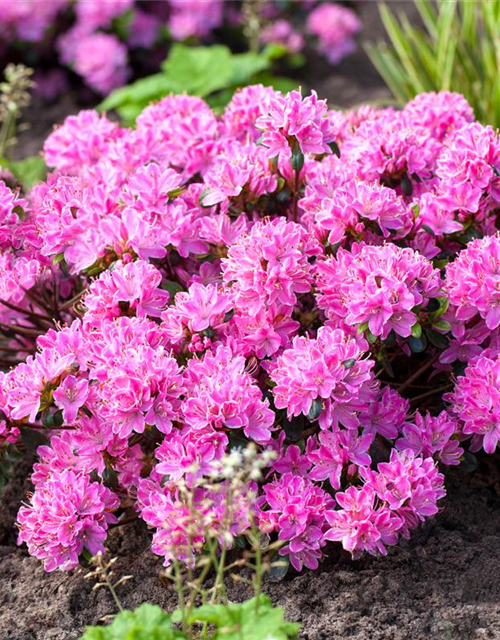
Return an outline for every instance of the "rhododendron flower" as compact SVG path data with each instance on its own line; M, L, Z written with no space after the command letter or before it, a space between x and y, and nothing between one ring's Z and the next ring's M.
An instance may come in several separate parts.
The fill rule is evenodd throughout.
M317 568L328 540L339 542L357 558L362 552L381 554L437 511L445 490L439 465L457 465L466 450L496 452L500 438L500 238L497 232L500 160L497 133L474 122L471 108L459 95L447 93L421 95L400 110L365 107L345 113L330 110L316 95L286 94L258 85L239 90L220 117L199 96L169 95L139 114L135 128L122 128L91 110L72 116L45 141L45 161L54 171L21 198L10 172L0 173L0 349L6 372L0 372L0 453L15 452L21 432L44 429L50 441L38 448L31 479L36 491L19 513L20 538L48 569L76 567L81 553L101 551L120 495L153 530L152 549L169 565L174 559L192 568L208 543L227 548L253 524L274 543L278 539L295 569ZM130 0L112 0L100 16L92 0L65 37L68 64L86 37L113 38L112 34L85 28L85 20L110 30ZM166 17L181 30L207 33L199 19L207 5L222 13L225 5L210 2L193 18L179 2ZM262 450L263 464L242 475L250 456L237 451L239 441L252 443L248 451ZM18 33L9 8L7 34ZM102 52L96 49L85 62L90 69ZM100 81L117 60L111 55ZM125 32L119 47L131 46ZM422 384L429 375L436 387Z
M299 571L305 566L312 569L316 569L322 554L321 550L325 545L325 532L327 528L326 519L333 509L335 503L321 488L316 486L309 479L286 473L278 479L268 484L263 487L263 495L259 502L261 509L259 515L260 527L264 532L269 533L277 530L279 539L288 543L280 549L280 555L289 555L292 566Z
M378 226L385 238L389 237L391 232L398 232L398 235L405 235L412 227L412 214L402 199L396 195L394 191L383 186L362 181L350 181L336 190L332 197L323 199L315 216L315 221L322 227L329 230L328 241L332 244L336 244L342 241L347 233L352 233L355 237L363 235L363 230L372 221Z
M99 115L95 110L84 110L73 116L69 116L62 125L56 128L54 132L49 135L44 144L43 153L46 164L50 167L66 173L75 174L79 173L84 166L91 166L97 163L101 157L109 148L111 143L119 136L120 130L116 123L111 122L104 114Z
M287 447L285 454L280 457L273 465L274 470L281 474L292 473L293 475L306 476L312 465L311 461L307 457L306 455L302 455L300 448L296 445L291 445Z
M261 222L254 225L249 234L242 234L228 252L228 257L222 261L224 280L235 296L237 307L246 308L255 314L262 305L277 303L293 306L297 300L297 295L310 291L312 280L310 258L319 254L320 248L314 240L308 237L303 228L297 224L280 219L267 222Z
M172 7L172 13L169 19L168 25L173 37L178 40L182 40L193 37L200 38L206 36L215 28L219 26L222 21L223 2L220 0L204 0L201 2L194 0L170 0L169 3Z
M103 319L110 319L120 316L122 312L143 316L160 317L169 299L169 293L159 288L163 276L154 266L140 260L126 264L122 262L115 263L112 270L104 272L99 279L93 282L85 299L85 306L87 310L85 320L97 325Z
M393 439L397 438L406 421L406 417L409 410L410 404L408 400L401 397L397 391L385 385L381 390L380 394L377 400L370 403L366 411L362 412L359 417L361 424L368 433L376 433L388 439Z
M492 453L496 450L500 437L500 355L493 358L484 355L473 359L465 371L465 375L458 377L456 385L453 391L444 397L451 404L450 409L463 425L462 430L464 434L472 436L472 450L477 452L481 447L488 453Z
M69 425L73 424L77 416L79 410L85 403L87 399L89 390L89 385L87 379L82 379L78 380L74 375L68 375L53 393L53 397L56 405L62 410L64 422Z
M67 33L60 39L59 44L63 60L74 67L75 72L82 76L88 85L97 92L104 95L125 84L129 73L126 47L113 35L98 32L88 33L78 25L74 30Z
M377 472L368 468L361 468L360 472L365 481L375 492L379 499L383 502L402 519L401 532L405 537L409 537L409 531L416 526L427 517L434 515L438 512L437 501L446 495L443 485L444 476L438 472L436 464L432 458L425 458L417 457L412 450L407 449L401 452L392 449L389 462L379 464Z
M443 464L456 465L460 463L460 458L464 452L458 440L452 440L453 436L458 433L458 426L456 420L443 410L436 418L427 414L423 417L418 411L415 415L414 423L406 422L402 429L402 437L396 441L396 447L401 450L410 449L417 455L427 457L436 456Z
M263 44L268 44L270 43L282 45L289 53L297 53L301 51L305 44L304 39L300 33L293 28L290 22L284 19L279 19L267 25L261 30L260 39Z
M457 306L457 319L464 321L471 319L478 313L485 320L487 327L491 330L496 329L500 324L500 292L497 285L498 276L500 272L500 236L496 235L482 239L473 240L464 250L460 252L456 260L447 266L446 277L446 287L451 304Z
M361 28L361 23L353 11L340 5L326 2L322 2L309 13L307 20L307 30L319 38L319 49L326 57L331 64L337 64L341 59L355 50L355 44L353 37Z
M330 512L326 516L331 528L325 532L325 539L342 542L343 547L352 553L353 557L359 557L364 550L373 555L379 554L386 555L386 545L396 545L398 537L398 532L402 525L401 519L387 507L376 505L376 494L371 486L366 485L362 488L350 487L343 493L337 493L335 497L341 509Z
M224 293L218 286L211 284L205 285L198 283L193 283L186 292L177 293L175 299L175 305L169 307L162 316L164 329L173 344L189 338L189 334L196 332L202 332L210 328L215 329L224 323L226 314L232 309L232 297ZM193 335L191 342L195 339Z
M188 395L183 405L183 415L186 422L193 430L222 429L242 429L246 436L260 443L267 443L271 437L270 428L274 421L274 413L269 407L269 400L263 400L261 392L245 369L245 359L240 356L234 356L228 347L219 346L214 354L208 353L199 361L191 360L185 372L185 382Z
M80 554L86 549L92 556L99 552L105 553L104 543L109 524L117 521L112 513L119 505L118 497L101 484L92 481L85 475L77 475L73 471L67 470L58 474L54 474L47 482L38 486L33 495L31 505L21 507L18 516L19 536L17 541L26 543L31 554L43 561L46 570L72 570L78 566Z
M332 153L328 144L334 140L327 116L327 108L326 101L318 99L317 94L313 91L310 96L303 98L299 91L293 91L284 96L279 93L271 99L268 114L260 116L256 122L256 127L264 132L262 136L262 144L268 148L270 157L281 155L285 158L290 158L292 154L293 142L297 142L303 154L309 153L314 154Z
M336 424L341 423L348 427L357 425L356 412L365 408L366 383L370 381L373 362L361 358L363 353L354 339L347 337L341 329L333 330L323 326L318 332L318 336L315 340L302 337L294 337L291 348L287 350L278 358L276 367L271 373L271 378L276 384L273 392L277 409L286 408L289 418L301 414L308 415L314 401L319 400L322 404L319 420L322 428L332 423Z
M348 324L366 325L372 334L385 339L392 330L398 335L405 337L410 336L412 327L418 319L414 310L416 306L425 307L430 299L439 295L441 290L441 281L438 272L428 260L409 248L402 249L392 244L380 246L361 245L354 246L352 253L340 249L336 257L318 264L318 275L320 295L318 301L321 307L326 309L330 315L343 317Z

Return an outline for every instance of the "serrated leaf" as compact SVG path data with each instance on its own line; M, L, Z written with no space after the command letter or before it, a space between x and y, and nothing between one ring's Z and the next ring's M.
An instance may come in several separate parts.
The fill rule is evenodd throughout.
M191 622L203 622L214 625L215 629L210 640L286 640L296 638L300 625L285 621L283 608L279 607L274 607L268 597L264 594L243 603L230 603L226 605L204 605L195 610Z
M215 45L208 47L190 47L176 42L172 47L169 55L162 65L162 69L174 93L186 93L203 97L230 85L234 70L230 48L223 45Z
M80 640L170 640L183 639L184 635L178 630L172 627L171 617L158 606L147 604L143 604L134 611L124 611L118 614L110 625L105 627L88 627L86 631Z

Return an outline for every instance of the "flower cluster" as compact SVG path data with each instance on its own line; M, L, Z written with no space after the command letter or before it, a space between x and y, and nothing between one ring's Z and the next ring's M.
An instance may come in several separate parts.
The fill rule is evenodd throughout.
M325 534L326 539L338 541L342 541L344 547L357 557L363 551L387 554L386 545L394 545L397 541L399 534L409 538L410 531L426 518L438 513L437 501L446 494L443 486L444 476L438 472L432 459L415 457L412 451L408 450L399 453L393 450L389 462L379 464L377 472L371 469L362 469L362 475L365 482L362 488L350 487L344 492L335 494L340 509L326 515L331 528Z
M18 517L19 527L19 540L26 543L31 554L44 562L44 566L47 571L52 571L57 568L68 570L76 568L79 563L79 556L85 551L92 555L100 551L104 552L104 543L109 524L117 521L112 512L119 504L119 498L98 482L92 482L83 474L78 475L68 469L59 473L54 473L48 481L38 486L30 505L21 507Z
M259 85L240 90L219 117L198 97L169 96L143 110L134 129L123 128L89 110L72 117L47 138L44 155L52 173L21 197L11 176L0 184L0 364L0 456L15 446L21 430L35 429L47 437L33 469L34 494L19 514L20 539L49 569L74 567L82 552L101 550L109 523L130 505L153 530L153 549L168 564L175 557L187 563L211 540L224 547L253 525L284 545L281 550L295 568L317 567L330 539L354 553L381 553L437 511L444 491L439 465L458 465L467 449L494 452L500 437L499 373L500 331L497 320L496 154L500 152L499 136L471 120L471 111L461 97L450 93L421 95L401 111L365 108L343 114L332 110L315 95L283 94ZM226 520L230 471L214 491L211 473L246 442L266 457L266 471L257 477L249 474L233 497L231 519ZM451 204L457 183L481 189L480 208L473 212ZM462 149L470 160L458 162L455 155ZM462 165L471 168L468 175L456 174ZM473 135L476 145L463 147Z
M482 448L488 453L494 453L500 440L500 358L498 354L490 353L472 359L463 376L459 377L452 393L448 394L447 399L451 404L451 409L462 425L461 431L466 435L472 436L472 450L476 451Z

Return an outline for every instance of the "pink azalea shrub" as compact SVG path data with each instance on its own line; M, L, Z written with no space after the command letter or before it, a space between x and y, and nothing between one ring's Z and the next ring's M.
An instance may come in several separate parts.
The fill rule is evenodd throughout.
M30 51L30 66L36 60L36 91L47 99L55 98L67 88L67 79L61 69L53 68L54 56L64 68L70 69L95 93L105 95L126 83L135 68L150 58L145 70L154 71L165 56L167 41L212 42L223 27L240 28L244 25L243 3L220 0L153 0L149 2L136 0L0 0L0 38L6 46L0 48L0 61L4 47L7 60L10 46L16 51L21 45ZM361 28L360 22L352 9L318 0L301 0L284 10L278 1L264 2L260 12L261 29L260 46L277 45L290 54L298 54L305 46L307 37L315 43L319 52L334 65L355 49L354 36Z
M53 172L24 196L0 180L0 354L0 451L8 453L30 428L46 436L31 477L35 489L19 513L19 540L51 570L75 568L82 553L102 550L109 525L130 505L153 531L153 549L168 565L174 556L190 564L206 542L206 531L197 529L179 487L190 486L206 527L218 529L223 506L209 490L211 468L247 442L268 456L262 480L252 484L253 499L240 493L224 545L255 522L264 534L283 542L282 552L296 569L316 568L333 540L357 557L363 552L381 555L437 511L446 489L440 467L459 464L467 450L494 453L500 438L500 344L497 308L500 139L490 128L477 124L462 97L449 93L421 95L401 111L365 108L349 113L332 112L316 95L282 94L258 85L240 90L219 117L198 97L170 96L144 110L135 129L122 128L90 110L69 118L47 139L43 156Z

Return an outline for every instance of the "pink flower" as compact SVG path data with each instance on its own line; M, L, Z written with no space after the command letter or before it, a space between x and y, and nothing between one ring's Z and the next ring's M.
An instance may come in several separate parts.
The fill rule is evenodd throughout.
M487 327L491 330L496 329L500 324L500 292L497 285L497 281L500 273L500 236L497 235L474 240L460 253L455 261L447 265L446 276L446 287L451 304L456 305L457 309L457 320L466 321L478 314L485 320Z
M261 30L260 39L263 44L273 43L281 45L290 53L298 53L304 48L304 38L298 31L294 29L289 21L284 19L279 19L267 25Z
M85 403L87 399L89 391L89 387L88 380L84 379L78 380L74 375L68 375L53 393L54 400L57 407L62 410L65 424L72 425L75 421L79 410Z
M260 116L256 122L256 127L264 132L262 136L262 144L268 148L270 158L281 154L285 158L291 158L294 140L298 145L303 154L309 153L314 154L332 153L328 144L333 141L333 136L330 130L327 115L326 101L318 99L317 94L313 91L309 96L302 98L300 91L293 91L286 95L278 94L271 99L268 114Z
M341 509L327 513L327 520L331 527L325 534L325 539L342 542L343 547L352 553L353 557L359 557L364 550L373 555L387 555L386 545L396 545L402 523L401 519L386 507L376 505L376 494L369 485L362 488L350 487L344 492L336 494L336 499Z
M355 44L353 37L361 28L361 23L353 11L345 7L333 3L323 2L309 13L307 20L307 30L319 38L319 50L328 60L332 64L338 64L341 59L355 50Z
M51 477L46 483L38 485L31 499L31 505L21 507L18 516L19 535L18 544L25 542L31 554L43 561L46 571L52 571L58 568L64 572L78 567L79 557L85 548L92 555L105 551L104 544L108 525L117 521L112 513L119 505L119 498L108 489L97 482L93 482L85 475L77 475L72 471L66 470Z
M259 501L260 510L259 517L261 529L267 533L277 531L280 540L285 540L288 544L280 549L280 555L289 555L291 564L299 571L305 566L314 569L318 567L318 562L322 554L321 549L325 544L324 532L328 526L326 520L334 505L334 501L320 488L314 485L311 480L290 473L286 473L278 479L263 486L263 495Z
M202 38L210 34L212 30L220 26L222 20L223 2L220 0L204 0L200 1L192 0L170 0L172 11L168 25L174 39L178 40L182 40L193 37L198 38Z
M118 262L113 265L113 269L104 272L100 277L92 283L86 296L84 302L87 312L85 316L85 321L97 326L102 319L112 319L118 317L124 313L128 315L159 317L166 306L169 299L169 293L159 288L162 278L162 273L152 265L140 260L131 263Z
M75 115L67 117L62 125L56 128L54 132L49 135L44 144L44 158L47 165L60 171L71 174L78 174L83 167L95 165L109 149L111 142L118 138L120 130L116 124L107 119L105 115L100 115L94 110L84 110Z
M95 91L104 95L121 86L125 83L129 74L127 48L115 36L101 32L89 33L82 26L78 26L69 31L60 38L59 45L64 60L73 67L76 73L83 77L84 81Z
M458 440L451 439L459 432L457 422L447 412L443 411L436 417L432 417L428 413L424 416L417 412L413 423L405 423L402 430L403 437L396 441L396 447L400 450L411 449L417 455L428 457L434 456L444 464L451 465L458 465L463 452Z
M402 249L393 244L388 244L381 246L369 246L360 244L353 247L352 254L339 249L336 258L320 263L318 267L318 287L322 294L318 300L320 307L325 308L331 317L343 317L348 324L366 325L373 335L386 339L392 330L398 335L404 337L410 336L412 326L417 322L416 307L425 308L430 298L438 296L441 290L441 282L438 271L421 255L409 248Z
M308 415L314 401L320 401L319 419L321 427L341 423L347 426L357 426L358 420L355 414L366 407L365 401L367 384L372 378L371 370L373 361L361 359L362 352L354 340L346 336L341 329L333 330L327 327L321 327L315 340L303 337L294 337L291 348L286 350L278 359L270 375L276 385L273 390L277 409L286 408L289 418L301 414Z
M306 456L302 455L300 448L296 445L291 445L287 447L285 454L280 457L273 465L274 470L281 474L290 473L301 476L305 476L312 465Z
M477 452L481 447L488 453L494 453L500 439L500 356L491 358L484 355L473 359L465 371L465 375L458 377L456 385L453 391L444 397L450 404L450 410L463 424L462 430L464 434L472 436L472 450Z
M263 400L262 393L249 374L245 370L245 359L240 356L234 356L229 348L220 345L214 354L208 353L199 361L191 360L185 372L185 380L187 397L183 405L183 416L189 427L196 431L211 429L241 429L248 438L259 443L267 443L271 437L270 428L274 422L274 413L270 410L268 400Z

